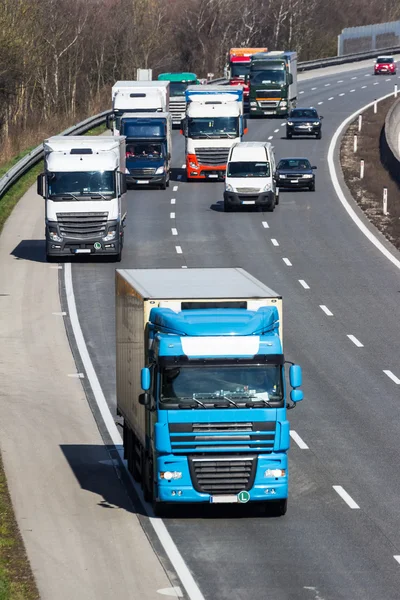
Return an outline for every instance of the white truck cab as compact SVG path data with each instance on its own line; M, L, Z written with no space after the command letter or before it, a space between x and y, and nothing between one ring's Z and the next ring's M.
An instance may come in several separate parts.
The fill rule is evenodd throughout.
M225 182L224 207L225 213L244 205L251 205L258 206L272 212L279 203L279 191L276 186L274 177L276 166L272 144L268 142L238 142L231 147L228 158Z

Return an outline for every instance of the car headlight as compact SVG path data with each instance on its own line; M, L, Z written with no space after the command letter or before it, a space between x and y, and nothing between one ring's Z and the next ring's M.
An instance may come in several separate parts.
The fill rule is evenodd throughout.
M129 170L126 166L125 170L125 174L128 174L129 176L130 172Z
M251 101L250 104L250 106L257 106L257 102L255 101Z
M313 177L313 175L311 174L305 174L304 173L303 178L305 178L309 179Z
M294 123L292 121L288 121L287 124L287 125L292 126L293 126Z
M107 242L112 240L115 239L117 231L115 227L111 229L110 229L105 237L103 237L103 241Z
M182 477L182 472L174 471L168 471L164 472L160 472L159 474L161 479L170 480L174 480L181 479Z
M285 177L287 176L283 174L279 174L278 172L278 178L283 179L287 178Z
M272 188L271 182L267 183L262 189L262 192L267 192L271 190Z
M159 166L161 167L158 167L155 174L157 175L165 173L164 172L164 166Z
M317 122L313 122L313 125L316 126L320 125L320 123L318 120Z
M286 475L286 470L284 469L267 469L264 473L264 477L274 477L276 478L281 477L285 477Z
M234 190L232 185L228 184L226 184L225 191L229 192L233 192Z
M198 167L199 166L195 163L191 161L189 161L189 166L193 169L197 169Z
M52 241L58 242L62 242L62 237L59 236L56 228L49 228L49 236Z

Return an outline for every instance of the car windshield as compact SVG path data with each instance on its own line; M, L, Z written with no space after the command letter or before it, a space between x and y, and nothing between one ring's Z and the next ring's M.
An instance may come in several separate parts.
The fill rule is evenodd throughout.
M310 170L311 166L309 161L305 159L282 159L278 165L278 170Z
M377 64L392 64L394 61L394 59L389 57L382 57L377 59Z
M73 197L80 196L89 196L93 195L102 197L107 201L115 196L115 179L113 171L86 171L84 172L55 172L49 173L47 177L48 185L48 192L50 197L61 196L69 196Z
M126 146L126 158L139 160L144 158L149 159L158 159L163 158L163 149L161 144L154 143L150 144L145 142L141 143L130 143L128 142Z
M277 403L282 402L282 386L281 367L277 365L250 365L208 366L178 366L168 367L163 370L161 378L161 390L160 401L164 408L168 408L172 404L177 404L181 407L201 406L236 405L243 407L261 402L266 406L271 402Z
M316 110L310 109L294 109L296 110L292 110L289 116L289 120L291 118L297 118L314 119L318 119L318 114Z
M251 84L255 85L266 84L284 84L286 81L286 72L282 69L265 69L258 71L253 71L251 74Z
M227 175L230 177L238 177L236 178L246 177L250 178L255 177L270 177L270 166L268 162L259 162L239 161L237 162L228 162Z
M238 117L225 117L203 118L198 118L194 117L188 119L188 134L190 138L230 137L234 138L238 136Z
M235 63L231 63L231 77L243 77L249 74L250 72L250 62L249 62L245 64Z
M193 84L196 82L170 82L170 96L173 97L179 96L183 96L185 95L185 91L188 86Z

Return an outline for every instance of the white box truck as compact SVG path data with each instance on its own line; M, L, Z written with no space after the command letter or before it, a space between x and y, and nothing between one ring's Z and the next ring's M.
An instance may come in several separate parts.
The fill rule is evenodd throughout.
M112 112L107 118L107 127L112 130L113 135L120 135L120 119L122 114L130 112L134 113L147 112L169 112L169 81L117 81L112 88Z
M44 141L44 164L45 170L37 179L37 192L46 200L45 215L46 255L49 262L57 261L58 257L84 254L108 256L115 261L120 261L124 238L124 229L127 212L126 185L126 160L125 137L97 136L54 136Z

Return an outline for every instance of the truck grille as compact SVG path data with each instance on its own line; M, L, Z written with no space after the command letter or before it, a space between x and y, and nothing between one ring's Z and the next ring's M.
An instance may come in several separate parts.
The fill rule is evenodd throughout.
M186 102L185 100L177 99L170 98L169 109L170 112L172 116L172 120L175 122L179 121L179 122L184 118L186 111Z
M253 485L254 481L257 463L257 456L250 456L242 457L232 456L228 458L213 457L205 458L189 458L189 466L193 487L199 492L213 494L237 494L242 491L251 489Z
M155 174L156 170L155 168L143 168L141 169L129 169L130 175L139 178L148 176L152 176Z
M264 99L269 99L274 98L281 99L281 91L279 90L257 90L256 93L256 97L261 100Z
M239 188L238 186L237 191L239 193L251 193L255 194L260 192L260 189L258 188Z
M199 164L211 166L226 165L229 153L230 147L224 148L226 147L220 148L213 147L211 148L200 148L196 149L196 156Z
M81 240L91 238L104 237L107 225L108 212L91 212L87 213L57 213L57 219L59 226L60 233L62 237L77 239Z
M274 445L276 424L273 420L265 422L255 422L199 423L169 423L169 428L172 453L177 454L184 454L234 451L239 452L272 452Z
M258 101L259 106L262 108L276 108L279 104L279 102L277 101Z

